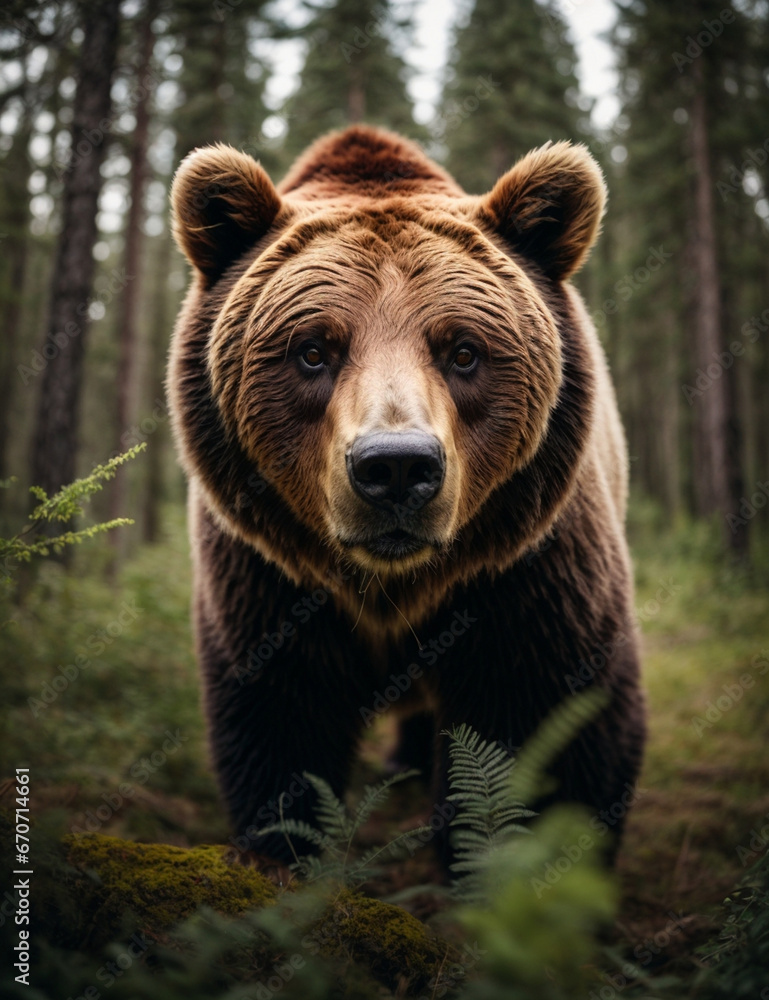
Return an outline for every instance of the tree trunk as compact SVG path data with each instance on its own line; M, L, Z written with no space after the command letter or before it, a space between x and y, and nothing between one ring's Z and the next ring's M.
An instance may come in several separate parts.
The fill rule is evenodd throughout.
M155 269L156 285L153 295L154 300L149 331L147 357L148 386L145 395L149 411L160 411L154 432L148 440L145 469L142 527L142 540L146 543L155 543L160 539L161 525L160 506L163 495L164 477L164 452L168 445L168 425L164 383L165 367L173 321L169 313L169 300L167 278L169 272L173 247L170 232L166 232L162 237Z
M29 245L29 197L27 185L31 170L27 150L31 132L31 117L28 110L23 123L14 139L13 147L6 161L8 168L8 211L3 224L9 231L2 251L8 264L7 273L8 288L3 295L5 306L2 352L3 363L0 367L0 479L9 476L8 453L14 399L15 371L15 359L23 311L24 291Z
M148 173L147 157L150 119L151 91L143 83L148 76L155 43L152 27L158 8L158 0L147 0L141 25L138 63L135 76L138 97L134 112L136 121L130 155L130 203L125 236L125 271L130 280L124 292L118 330L119 355L117 377L116 423L117 435L115 451L124 451L125 432L136 416L136 399L137 316L140 303L144 209L144 197ZM116 473L110 494L110 519L126 515L127 469L121 465ZM116 554L122 546L126 533L119 529L110 533L110 540Z
M706 90L701 57L694 61L693 74L695 89L692 105L691 137L695 171L695 225L694 259L696 278L694 318L697 367L713 375L707 387L695 402L700 461L695 480L698 508L705 516L718 511L722 521L726 546L735 555L744 555L748 545L747 523L731 529L725 520L729 513L737 513L740 504L739 427L734 405L729 368L721 364L723 349L721 279L718 260L710 157Z
M118 37L119 0L102 0L84 8L84 38L78 62L78 80L74 103L71 158L64 179L62 225L53 272L48 332L41 348L43 366L33 440L31 467L32 482L41 486L50 494L75 478L79 406L89 303L94 271L93 247L97 236L96 216L102 181L100 169L108 139L112 76L116 60Z
M365 90L360 67L352 66L350 70L350 81L348 90L347 113L348 122L353 123L359 122L364 119L366 112L366 107Z

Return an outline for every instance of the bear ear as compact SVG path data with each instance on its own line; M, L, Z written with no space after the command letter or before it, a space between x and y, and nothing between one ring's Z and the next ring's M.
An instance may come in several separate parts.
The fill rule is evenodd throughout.
M606 189L600 168L585 146L559 142L531 151L500 179L489 193L482 198L479 214L483 221L491 225L520 253L538 264L548 276L558 280L566 279L581 267L597 237L606 199Z
M231 264L268 231L281 207L281 201L269 177L260 165L249 156L223 144L193 150L184 160L175 175L171 195L173 230L177 244L189 261L204 276L206 286L212 285Z

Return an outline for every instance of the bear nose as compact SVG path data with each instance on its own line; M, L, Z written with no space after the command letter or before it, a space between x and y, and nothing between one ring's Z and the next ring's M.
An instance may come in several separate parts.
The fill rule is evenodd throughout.
M371 432L356 438L347 457L348 473L352 486L361 497L372 505L389 508L397 504L407 503L412 509L417 509L434 497L442 486L445 470L445 457L441 443L435 436L421 431Z

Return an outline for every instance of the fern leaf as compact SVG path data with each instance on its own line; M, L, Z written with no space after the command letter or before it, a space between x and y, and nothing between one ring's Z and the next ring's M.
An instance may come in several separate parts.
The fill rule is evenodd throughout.
M354 821L356 830L365 824L372 813L385 802L393 785L420 774L419 770L414 769L397 773L385 779L376 786L366 786L361 800L355 812Z
M344 805L335 794L328 783L324 779L307 772L303 774L318 794L318 801L315 812L316 818L321 829L331 842L337 842L349 839L354 833L353 822Z
M423 843L417 839L421 834L432 832L430 827L419 827L400 834L383 846L372 848L364 854L356 866L356 872L368 868L373 860L383 855L397 856L402 850L411 852Z
M284 818L281 822L259 829L256 836L260 837L275 833L299 837L320 848L325 848L329 846L329 838L324 832L303 821L292 818Z

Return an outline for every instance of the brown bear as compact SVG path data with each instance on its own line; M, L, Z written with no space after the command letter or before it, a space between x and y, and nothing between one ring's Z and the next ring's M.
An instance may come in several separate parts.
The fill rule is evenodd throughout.
M277 189L255 160L223 144L193 151L180 166L172 191L175 236L195 275L175 328L168 382L176 439L187 475L194 570L194 621L214 763L240 846L281 861L291 858L285 838L256 832L283 815L312 821L315 798L303 772L320 775L342 796L361 733L375 719L390 711L404 718L399 763L433 768L436 817L447 817L447 729L463 722L510 749L519 747L558 703L593 684L607 690L608 705L553 765L558 799L586 804L601 829L619 831L640 765L644 736L630 563L624 534L627 458L615 399L601 348L580 296L568 281L585 260L598 233L606 196L601 172L585 148L560 141L527 154L483 196L469 196L415 145L386 131L358 126L321 138L297 161Z

